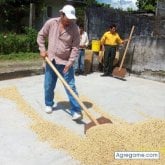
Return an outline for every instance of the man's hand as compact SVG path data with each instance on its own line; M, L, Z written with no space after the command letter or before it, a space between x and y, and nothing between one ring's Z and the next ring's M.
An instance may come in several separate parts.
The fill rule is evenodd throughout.
M73 64L66 64L63 71L64 74L68 72L68 71L72 65Z
M46 51L42 51L41 53L40 51L40 55L44 60L47 55L48 55Z
M129 38L122 41L125 42L122 44L124 44L130 40Z

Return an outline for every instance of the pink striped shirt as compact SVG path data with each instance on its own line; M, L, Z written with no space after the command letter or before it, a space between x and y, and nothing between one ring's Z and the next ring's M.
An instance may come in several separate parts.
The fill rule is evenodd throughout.
M79 45L80 41L80 35L78 30L78 26L74 23L70 24L65 30L64 32L60 34L60 27L59 29L60 21L60 17L56 18L52 18L47 21L39 32L37 38L37 42L39 46L39 49L42 53L42 51L46 51L45 40L48 36L48 48L47 53L48 51L48 58L52 61L54 58L56 62L56 63L66 65L67 63L72 64L73 64L74 61L78 54Z

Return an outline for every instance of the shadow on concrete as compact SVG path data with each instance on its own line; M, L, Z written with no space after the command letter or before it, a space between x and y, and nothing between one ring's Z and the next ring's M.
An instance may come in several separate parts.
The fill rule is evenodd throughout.
M127 81L125 78L113 77L114 78L119 79L117 80Z
M54 111L62 109L63 110L67 113L70 114L70 112L68 112L68 109L70 109L70 105L69 101L61 101L57 103L57 106L54 110ZM90 108L94 105L90 102L84 101L83 104L84 104L86 108Z
M56 108L53 109L53 111L61 110L61 109L66 113L71 116L71 114L69 110L70 109L70 105L69 101L60 101L59 103L58 101ZM94 105L92 103L85 101L82 103L84 104L86 108L90 108ZM87 123L81 120L77 120L79 121L74 121L78 124L83 124L83 125L87 124Z

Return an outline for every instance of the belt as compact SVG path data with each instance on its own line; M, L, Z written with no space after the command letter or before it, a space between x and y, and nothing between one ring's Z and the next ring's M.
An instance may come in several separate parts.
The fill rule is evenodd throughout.
M110 45L104 44L104 46L107 46L115 48L118 46L116 45Z

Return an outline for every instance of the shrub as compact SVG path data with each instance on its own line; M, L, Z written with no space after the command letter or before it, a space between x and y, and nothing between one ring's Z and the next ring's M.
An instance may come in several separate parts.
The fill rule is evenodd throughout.
M0 34L0 54L6 54L22 52L36 52L38 51L38 47L36 41L37 35L37 31L35 29L31 28L25 28L26 33L23 35L19 35L15 33L4 33Z
M25 30L26 34L26 39L28 47L28 51L31 52L35 52L39 49L38 48L36 40L37 36L37 31L36 30L32 28L27 28L26 26Z

